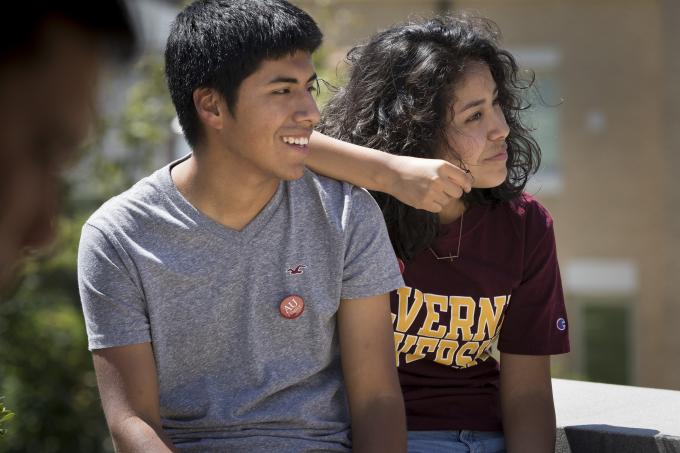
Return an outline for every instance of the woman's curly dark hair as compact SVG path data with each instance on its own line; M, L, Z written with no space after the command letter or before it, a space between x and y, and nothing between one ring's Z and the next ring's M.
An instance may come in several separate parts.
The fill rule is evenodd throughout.
M399 25L374 35L367 43L353 48L348 54L349 80L346 86L337 90L324 109L318 130L335 138L399 155L438 159L447 145L446 132L451 104L450 94L469 63L483 62L488 66L498 89L498 99L510 131L506 140L508 177L499 187L474 189L462 198L467 207L476 204L494 204L515 199L521 195L529 177L540 166L540 148L521 121L520 114L526 107L520 94L533 85L533 80L520 79L517 65L512 55L498 47L500 32L498 26L489 19L460 15L442 17ZM431 244L440 232L438 215L405 205L392 196L377 192L372 194L382 209L394 248L399 257L408 261Z

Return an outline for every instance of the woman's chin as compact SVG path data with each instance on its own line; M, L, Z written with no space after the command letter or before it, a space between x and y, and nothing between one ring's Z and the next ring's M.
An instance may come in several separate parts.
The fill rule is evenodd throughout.
M493 174L475 175L473 174L474 180L472 186L473 188L484 189L488 189L497 187L501 185L506 181L507 177L507 169L503 169Z

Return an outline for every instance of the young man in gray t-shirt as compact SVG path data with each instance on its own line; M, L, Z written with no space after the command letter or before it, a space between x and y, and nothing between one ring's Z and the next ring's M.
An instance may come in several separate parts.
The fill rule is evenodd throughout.
M277 451L406 451L403 403L397 379L387 293L403 284L378 207L364 190L316 175L305 169L309 137L319 115L313 96L316 79L310 55L321 43L321 33L309 15L282 0L240 0L229 2L199 1L186 8L173 23L166 51L166 75L178 117L194 153L161 169L103 205L84 225L79 254L79 281L87 328L105 414L118 451Z

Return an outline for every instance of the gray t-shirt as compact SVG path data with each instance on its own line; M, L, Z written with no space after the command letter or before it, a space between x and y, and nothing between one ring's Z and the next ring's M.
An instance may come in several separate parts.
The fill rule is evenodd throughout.
M171 163L104 204L83 226L78 259L79 286L91 350L151 341L158 371L162 427L182 451L240 451L257 452L346 451L351 447L349 422L336 327L336 314L341 299L353 299L386 293L403 284L379 208L365 190L308 172L299 180L280 183L276 193L262 211L241 231L229 229L200 213L181 196L170 176ZM305 299L303 314L290 320L280 314L280 301L293 294Z

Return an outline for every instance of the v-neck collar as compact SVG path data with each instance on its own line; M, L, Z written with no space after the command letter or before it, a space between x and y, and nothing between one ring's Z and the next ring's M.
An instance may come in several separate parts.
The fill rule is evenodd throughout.
M172 179L171 172L173 167L189 158L191 153L169 164L160 170L159 178L162 191L169 199L172 204L195 223L197 227L205 229L213 234L230 240L249 241L259 233L269 222L281 203L284 195L284 182L279 181L276 192L261 211L241 230L230 228L216 221L203 213L191 204L181 193Z

